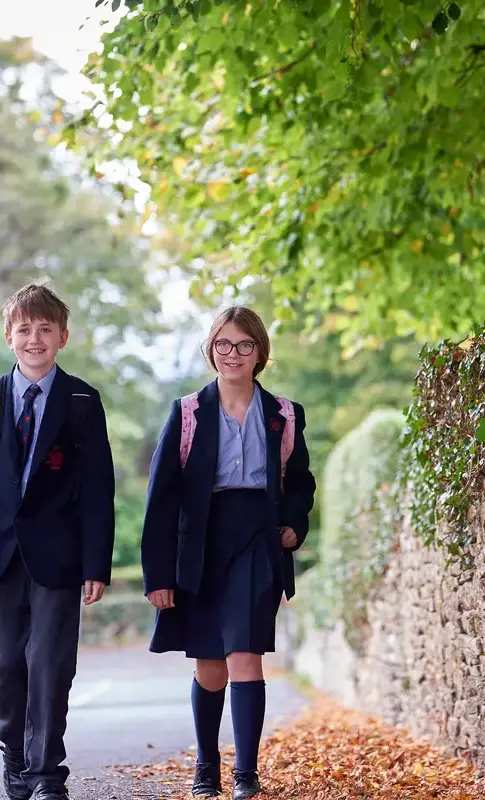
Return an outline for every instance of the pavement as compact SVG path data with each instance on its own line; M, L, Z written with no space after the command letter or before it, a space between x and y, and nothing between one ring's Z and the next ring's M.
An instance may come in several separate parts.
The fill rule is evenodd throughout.
M172 653L157 655L148 652L144 643L130 648L82 649L79 655L78 671L71 693L66 745L71 773L69 780L70 796L75 800L126 800L133 797L160 798L163 787L133 780L115 769L120 766L158 763L193 748L195 739L190 700L190 689L194 664L182 654ZM298 714L308 702L280 668L275 656L268 656L266 660L267 700L266 732ZM230 717L228 691L221 730L221 744L232 744L232 729ZM0 791L1 799L6 796Z

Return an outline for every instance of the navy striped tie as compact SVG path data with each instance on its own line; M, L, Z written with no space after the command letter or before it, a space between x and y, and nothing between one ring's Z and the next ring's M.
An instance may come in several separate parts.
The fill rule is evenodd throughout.
M37 384L31 384L24 394L24 405L22 413L18 421L16 430L17 434L20 469L23 473L27 461L34 436L35 427L34 404L35 398L43 391Z

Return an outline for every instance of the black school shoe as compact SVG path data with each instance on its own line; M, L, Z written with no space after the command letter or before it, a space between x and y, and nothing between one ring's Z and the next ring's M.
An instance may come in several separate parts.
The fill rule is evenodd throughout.
M68 791L66 786L62 783L58 781L48 780L41 780L35 786L33 794L33 800L66 800L68 797Z
M220 764L215 765L210 763L205 763L197 762L192 791L193 796L212 797L217 797L222 794L221 778L220 769Z
M246 800L246 798L252 798L261 791L261 788L257 772L255 770L246 772L242 771L234 770L233 787L233 800Z
M9 800L30 800L33 791L24 783L20 773L25 769L24 755L22 750L13 750L7 746L2 747L4 754L4 765L3 776L5 791Z

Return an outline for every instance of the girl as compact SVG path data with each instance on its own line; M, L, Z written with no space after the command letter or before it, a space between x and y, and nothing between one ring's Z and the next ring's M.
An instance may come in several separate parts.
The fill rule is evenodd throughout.
M257 769L257 758L265 711L265 683L263 678L262 655L275 649L275 618L284 590L288 599L294 594L293 552L302 545L308 530L308 516L312 507L315 487L303 434L305 424L303 408L270 395L255 379L267 364L271 345L261 319L250 309L238 306L227 309L213 322L206 345L206 355L218 377L197 395L175 401L152 461L147 507L142 542L142 559L146 596L158 610L151 651L182 650L196 662L192 701L199 754L192 791L195 796L215 797L221 794L219 732L228 675L231 679L231 705L236 753L233 793L234 800L252 797L260 791Z

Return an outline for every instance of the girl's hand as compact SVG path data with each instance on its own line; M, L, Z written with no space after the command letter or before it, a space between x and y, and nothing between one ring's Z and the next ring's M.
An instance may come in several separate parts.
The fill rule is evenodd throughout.
M294 530L289 527L284 526L280 528L282 546L285 548L292 548L296 546L298 542L297 536Z
M168 608L172 608L175 606L174 601L174 589L159 589L161 590L156 590L147 594L147 597L154 607L160 610L163 610Z

